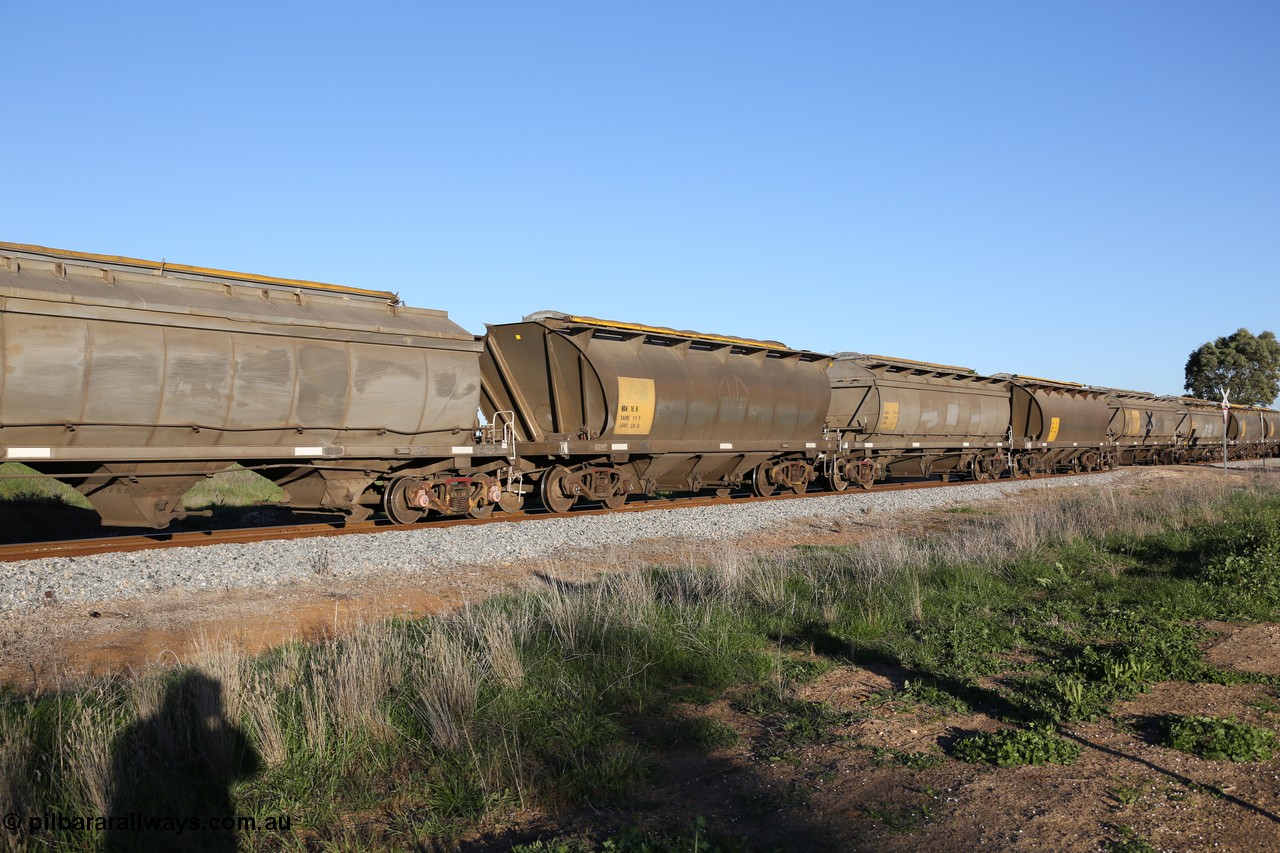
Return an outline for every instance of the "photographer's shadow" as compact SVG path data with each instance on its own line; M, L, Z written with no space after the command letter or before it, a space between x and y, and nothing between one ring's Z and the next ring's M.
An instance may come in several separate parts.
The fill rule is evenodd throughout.
M257 772L260 764L258 755L241 730L225 717L221 683L205 674L188 671L169 684L158 710L123 731L113 745L110 814L113 828L104 833L105 851L235 851L237 847L236 813L230 795L230 785Z

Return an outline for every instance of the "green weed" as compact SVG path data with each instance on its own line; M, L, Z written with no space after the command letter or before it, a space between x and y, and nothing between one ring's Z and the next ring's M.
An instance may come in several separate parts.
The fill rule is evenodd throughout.
M882 804L865 808L863 812L867 817L881 824L892 832L906 834L924 827L932 817L932 805L928 801L914 805L900 805Z
M1229 718L1193 715L1167 718L1163 726L1163 745L1210 760L1230 760L1236 762L1266 761L1272 758L1279 746L1275 731Z
M1147 790L1147 786L1140 782L1131 782L1124 780L1117 780L1109 787L1109 793L1118 803L1124 806L1132 805L1138 802Z
M1126 825L1119 825L1112 828L1118 837L1104 841L1104 849L1109 853L1158 853L1157 849L1148 842L1138 836L1134 829Z
M912 769L923 770L936 768L946 761L946 756L938 753L928 752L903 752L879 748L872 748L872 763L878 766L898 766Z
M1059 737L1049 728L1028 728L1024 729L1005 729L974 735L957 740L951 747L950 752L953 757L971 763L987 763L1002 767L1029 765L1040 765L1048 763L1067 765L1073 764L1079 756L1081 750L1080 746Z

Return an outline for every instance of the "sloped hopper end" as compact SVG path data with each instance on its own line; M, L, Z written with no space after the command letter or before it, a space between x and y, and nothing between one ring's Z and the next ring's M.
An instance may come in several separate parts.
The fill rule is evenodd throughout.
M517 441L539 441L602 434L608 420L604 391L599 377L573 338L561 334L546 321L558 324L553 312L540 312L543 318L519 323L488 326L481 358L481 387L480 410L491 424L497 411L513 412Z
M783 441L819 434L831 391L823 369L828 357L790 350L774 342L708 335L540 311L521 323L489 327L482 362L482 412L491 419L495 411L513 411L520 439L537 441L577 437L685 441Z
M1078 386L1021 381L1015 377L1012 404L1013 438L1049 442L1093 442L1105 435L1111 414L1106 395L1100 392Z

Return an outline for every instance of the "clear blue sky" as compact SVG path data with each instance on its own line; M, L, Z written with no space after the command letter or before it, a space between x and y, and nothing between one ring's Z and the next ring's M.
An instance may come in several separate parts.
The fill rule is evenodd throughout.
M1238 329L1280 329L1280 2L1211 2L701 2L127 3L10 2L4 9L2 162L5 166L0 239L398 291L409 304L443 309L471 332L544 308L704 331L774 338L799 348L873 352L1167 393L1180 392L1186 356L1201 343Z

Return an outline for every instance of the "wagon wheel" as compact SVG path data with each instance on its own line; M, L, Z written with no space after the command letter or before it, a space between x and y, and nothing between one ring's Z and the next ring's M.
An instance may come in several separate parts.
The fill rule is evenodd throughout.
M500 495L500 488L496 481L486 475L479 475L473 479L479 486L483 500L468 510L467 515L473 518L487 518L492 516L496 500Z
M768 474L771 464L769 461L761 462L753 471L752 476L752 488L754 493L759 496L771 496L776 490L777 486L769 480Z
M989 475L989 479L998 480L1008 467L1008 460L1005 454L997 452L992 452L989 457L989 464L988 469Z
M1021 471L1021 456L1011 454L1007 468L1008 475L1009 479L1018 479L1023 475Z
M838 459L832 463L831 471L827 478L831 490L837 492L843 492L850 486L850 479L847 475L846 470L846 460Z
M392 481L391 485L385 489L383 500L383 508L390 520L397 524L410 524L418 522L427 514L427 510L408 504L406 496L407 491L414 481L405 477L401 477Z
M605 507L609 509L614 510L621 508L626 503L629 496L625 490L621 492L614 494L606 498L602 501Z
M524 495L512 492L503 492L497 504L503 512L512 513L519 511L524 505Z
M970 470L973 480L979 482L990 479L990 474L984 466L982 458L980 457L974 457L970 464Z
M576 501L577 495L569 490L565 481L570 476L570 472L562 466L553 466L543 476L540 488L540 493L544 507L556 513L563 513L568 511Z
M789 487L793 494L802 495L808 491L809 483L809 479L806 477L802 477L799 481L790 485Z

